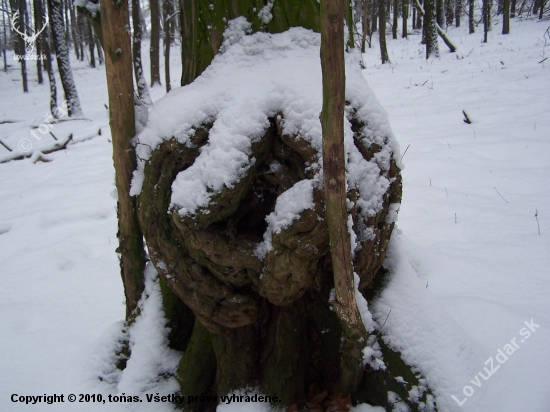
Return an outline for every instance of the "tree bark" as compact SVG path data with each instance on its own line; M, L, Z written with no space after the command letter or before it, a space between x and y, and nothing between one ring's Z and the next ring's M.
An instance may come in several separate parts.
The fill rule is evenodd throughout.
M474 0L467 0L469 1L468 5L469 5L468 15L469 19L469 34L473 34L475 31L475 4Z
M96 67L95 58L95 39L93 29L91 24L89 20L85 19L86 20L82 23L84 24L86 29L88 42L88 46L90 57L90 65L93 69L94 68Z
M344 137L345 77L344 42L344 0L321 0L321 61L323 84L323 107L321 115L321 121L323 137L323 171L326 218L329 232L336 298L332 304L341 323L345 338L339 384L344 396L356 391L362 378L361 363L362 353L367 337L367 333L362 322L355 298L354 277L352 264L350 235L348 231L348 223Z
M408 34L407 24L408 20L409 12L409 1L407 0L402 0L402 38L407 38Z
M393 0L393 16L392 33L392 37L393 39L397 39L398 25L398 8L399 0Z
M445 27L445 21L444 4L444 0L435 0L435 7L436 21L439 26L443 28ZM426 7L427 9L427 4Z
M439 48L438 43L437 28L435 4L435 0L425 0L425 5L426 9L425 11L424 22L426 29L426 59L435 57L439 57Z
M491 0L483 0L483 17L484 31L484 35L483 42L487 44L488 38L488 31L490 30L491 12Z
M366 38L370 35L369 6L369 0L363 0L362 7L363 5L362 13L362 17L361 21L362 27L361 52L365 54L366 48L365 49ZM369 47L370 45L370 39L369 41Z
M138 98L148 107L152 105L151 99L149 93L149 89L143 73L143 67L141 53L142 32L140 0L132 0L132 25L133 29L132 46L133 67L136 84L136 87Z
M57 64L65 97L68 103L69 117L81 115L82 112L78 96L71 69L69 57L69 53L65 39L65 34L63 28L63 23L62 4L60 0L48 0L51 26L56 53Z
M151 82L151 88L156 84L161 84L160 75L160 62L159 58L160 38L160 20L161 16L159 0L150 0L151 33L150 38L150 60Z
M462 0L456 0L455 5L455 25L456 27L460 27L461 22L462 6Z
M502 34L509 34L510 30L510 0L504 0L503 11L503 23Z
M218 52L223 40L223 33L229 20L243 15L252 24L252 31L267 31L271 33L279 33L287 30L291 27L300 26L319 32L319 4L317 0L303 0L299 2L295 0L276 0L271 11L273 17L266 25L261 21L257 13L266 3L262 0L180 0L180 22L182 37L182 71L181 86L186 85L190 83L204 71Z
M25 14L26 4L24 0L10 0L10 4L12 12L12 16L17 12L19 12L18 18L16 22L20 32L26 33ZM12 37L14 40L14 48L16 52L19 56L26 56L25 44L20 34L13 32ZM28 93L28 85L26 63L26 59L20 58L20 64L22 80L22 84L24 93Z
M379 43L380 47L381 57L382 64L389 62L389 58L386 43L386 13L385 0L378 0L378 5L379 27Z
M3 34L3 45L2 49L3 57L3 61L4 65L3 69L6 73L8 69L7 62L6 50L7 42L7 26L5 18L5 12L2 12ZM7 7L5 3L5 0L2 0L2 8L7 11Z
M42 4L41 0L33 0L34 27L36 33L41 29L44 22L44 16ZM38 84L43 84L42 64L42 60L38 57L37 62L37 76ZM43 54L42 38L39 38L36 42L36 53L39 57Z
M42 34L43 38L43 50L46 57L44 64L45 69L48 75L49 84L50 92L50 111L53 117L57 117L58 113L57 102L57 92L56 81L53 64L50 47L51 41L50 33L51 33L50 29L48 26Z
M136 217L136 200L129 195L132 176L136 166L135 150L131 140L135 134L134 94L132 76L132 60L130 46L130 35L126 28L129 24L128 3L124 0L117 5L114 1L101 1L102 26L104 46L106 53L105 63L109 98L109 114L113 148L113 158L115 170L115 179L118 195L118 232L119 246L121 274L125 293L127 319L134 312L143 290L143 271L145 263L143 236Z
M165 69L165 85L167 94L171 90L170 77L170 59L171 35L171 15L173 10L172 5L170 0L165 0L163 5L164 25L164 47Z

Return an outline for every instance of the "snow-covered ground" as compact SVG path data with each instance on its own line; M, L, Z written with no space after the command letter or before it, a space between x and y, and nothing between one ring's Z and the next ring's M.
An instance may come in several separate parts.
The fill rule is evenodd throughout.
M550 117L548 113L550 90L549 61L539 63L550 51L546 22L512 21L512 34L502 37L496 24L488 44L481 44L482 34L467 35L467 27L447 31L460 50L452 55L441 42L441 60L426 61L417 33L405 39L387 41L392 64L380 65L378 48L366 50L364 76L387 112L403 154L404 197L387 264L393 271L387 289L371 311L381 323L392 310L384 329L388 339L427 377L441 411L520 411L543 412L550 410L550 353L547 348L550 337L550 218ZM174 381L156 382L156 374L172 367L176 353L149 349L163 344L147 331L163 329L154 298L144 302L144 311L151 313L133 332L137 351L142 351L143 364L130 365L121 377L107 367L125 312L116 253L116 214L104 68L88 69L84 63L72 63L84 114L89 119L52 124L51 131L60 141L72 133L76 142L63 151L46 155L52 162L13 161L0 166L0 410L152 410L149 403L67 403L68 394L139 395L171 392ZM8 73L0 72L0 140L16 152L20 140L27 137L35 150L55 142L49 133L29 135L30 126L41 125L48 112L48 85L37 85L31 64L30 93L23 95L17 65ZM65 394L65 403L56 405L12 403L10 396L54 394ZM179 55L176 48L172 52L172 85L179 84ZM154 403L155 410L172 410L170 404ZM154 101L163 95L163 86L152 90ZM154 297L155 283L150 278L148 289ZM0 160L10 155L0 145ZM473 122L463 123L463 109ZM142 53L148 68L148 53Z

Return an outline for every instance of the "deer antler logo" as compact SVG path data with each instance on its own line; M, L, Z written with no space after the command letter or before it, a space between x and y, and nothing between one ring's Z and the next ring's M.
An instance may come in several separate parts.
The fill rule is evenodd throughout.
M19 16L19 10L13 14L11 21L12 27L14 31L21 35L26 45L26 53L31 54L34 49L35 43L38 37L45 29L49 22L48 15L45 16L45 21L43 26L37 33L33 33L33 36L28 36L25 32L21 32L16 26L16 21Z

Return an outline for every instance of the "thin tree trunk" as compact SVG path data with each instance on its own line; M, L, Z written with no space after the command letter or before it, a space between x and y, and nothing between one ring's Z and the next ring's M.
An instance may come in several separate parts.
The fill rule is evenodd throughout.
M503 23L502 34L509 34L510 30L510 0L504 0L503 11Z
M469 34L473 34L475 31L475 15L474 4L475 6L474 0L469 0L469 9L468 13L469 21Z
M89 20L87 19L82 23L86 25L85 26L87 30L88 40L88 46L90 57L90 66L94 68L96 67L95 58L95 38L92 26Z
M135 150L131 140L135 134L134 94L132 76L132 60L130 44L130 35L126 28L129 23L128 0L122 0L118 5L111 1L100 1L102 28L104 45L107 52L105 63L109 100L109 112L113 149L113 156L115 171L115 179L118 195L118 232L121 274L126 298L126 313L128 319L136 308L143 289L143 271L145 264L143 237L137 220L135 198L129 195L132 174L136 166Z
M67 0L65 3L65 7L69 9L69 14L71 23L69 27L70 27L76 56L78 60L83 60L81 44L82 40L80 30L80 20L75 15L75 11L71 4ZM69 38L67 38L67 42L69 42Z
M491 15L489 9L489 0L483 0L483 43L487 43L489 30L489 22L491 18Z
M393 0L393 16L392 33L392 37L393 39L397 39L398 25L398 0Z
M511 3L511 9L510 16L511 18L515 18L516 16L516 0L512 0Z
M46 28L42 35L43 39L44 52L46 59L44 62L45 70L47 71L50 91L50 111L52 115L56 118L58 117L57 98L57 93L56 80L54 72L53 64L50 47L51 41L51 25Z
M378 0L378 4L379 28L379 41L381 56L382 64L383 64L389 61L389 58L387 50L385 29L386 27L386 13L385 0Z
M416 9L413 4L412 9L412 29L415 30L417 29L416 14Z
M436 21L439 26L443 28L445 27L444 3L444 0L435 0L436 14Z
M102 46L100 39L99 39L96 34L95 39L95 44L96 46L99 63L100 65L104 63L104 58Z
M365 53L366 49L365 48L366 38L369 34L370 29L369 14L369 0L363 0L363 5L362 3L363 8L362 13L362 28L361 51L363 53Z
M35 34L39 31L44 23L44 15L41 0L33 0L33 4L34 22ZM43 53L42 38L39 38L36 43L36 53L39 57L37 60L37 78L39 84L43 84L42 61L40 57Z
M439 57L439 52L437 30L435 3L436 0L425 0L425 11L424 22L426 29L426 59L434 57Z
M8 68L7 67L7 58L6 54L7 36L7 31L6 27L7 27L5 20L5 12L2 12L3 24L3 46L2 50L3 54L4 71L7 72ZM2 7L3 7L5 11L6 9L3 1L2 3Z
M460 27L461 22L462 6L462 0L456 0L455 5L455 25L456 27Z
M165 85L167 94L171 90L170 77L170 57L171 35L171 22L172 4L170 0L165 0L163 7L164 11L164 47L165 69Z
M28 93L28 84L27 77L26 62L24 58L22 57L26 55L25 43L22 37L18 33L14 33L12 36L14 44L14 49L19 56L21 56L20 61L21 72L22 80L22 84L24 93ZM12 11L12 15L19 11L19 15L16 23L19 31L26 34L26 29L24 17L25 15L25 5L24 0L10 0L10 6Z
M323 166L326 215L329 230L336 297L333 305L342 325L345 340L341 368L341 389L345 395L354 392L360 383L362 372L357 366L361 364L362 354L361 350L366 341L367 334L360 316L355 298L354 277L352 262L350 237L347 227L348 222L344 141L345 75L344 42L344 0L321 0L321 62L323 77L323 106L321 117L323 136Z
M454 16L454 8L455 10L454 4L454 0L446 0L445 7L446 27L450 26L453 24Z
M402 38L407 38L408 34L407 31L408 31L407 26L409 11L408 5L409 0L402 0Z
M63 13L61 0L48 0L51 26L56 54L57 63L63 89L68 105L68 112L70 117L81 115L82 113L77 91L72 73L70 64L68 47L65 41L65 35L63 29Z
M161 85L160 76L159 50L160 38L160 9L159 0L150 0L151 33L150 42L150 59L151 81L151 87L157 84Z
M146 80L145 80L143 72L143 67L141 55L142 27L141 24L141 15L140 0L132 0L132 19L133 33L132 44L133 66L138 98L147 106L151 106L152 105Z
M544 0L540 0L540 6L539 15L539 19L540 21L543 17L545 2Z

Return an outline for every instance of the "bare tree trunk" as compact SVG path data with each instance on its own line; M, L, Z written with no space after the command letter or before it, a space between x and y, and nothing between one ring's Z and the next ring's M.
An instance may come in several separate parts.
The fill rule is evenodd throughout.
M487 43L489 30L489 27L491 19L491 11L489 3L489 0L483 0L483 43Z
M159 0L150 0L151 33L150 40L150 59L151 81L151 87L157 84L161 85L160 76L159 50L160 38L160 9Z
M436 9L435 14L436 12L436 21L439 26L443 28L445 27L445 23L444 4L444 0L435 0L435 5Z
M171 14L173 10L171 0L165 0L163 5L164 17L164 46L165 68L165 85L167 94L171 90L170 77L170 58L171 36Z
M33 0L34 27L36 33L41 29L44 22L44 15L41 0ZM42 61L40 57L43 54L42 38L39 38L36 43L36 53L39 57L37 60L37 78L39 84L43 84L42 65Z
M361 364L362 350L366 341L367 334L361 319L355 298L354 277L352 263L350 237L347 227L348 220L344 144L345 73L344 46L344 0L321 0L321 63L323 76L323 106L321 117L323 136L323 164L326 217L329 230L336 297L333 305L343 327L345 341L341 369L341 382L342 392L346 395L355 391L360 384L361 374L357 366Z
M3 34L3 46L2 44L3 60L4 66L3 70L7 73L7 58L6 54L7 38L7 26L5 18L5 14L7 10L7 6L5 2L5 0L2 0L2 7L3 11L2 12Z
M402 0L402 38L407 38L408 35L407 30L407 26L409 11L409 0Z
M20 57L20 63L22 80L22 84L24 93L28 93L28 85L27 76L26 61L23 57L26 55L25 44L22 38L18 33L14 33L12 37L14 42L14 49ZM24 0L10 0L10 4L12 12L12 15L19 11L18 18L15 23L17 26L19 31L26 34L25 15L25 9L26 4Z
M445 7L446 27L450 26L453 24L455 7L454 6L454 0L446 0L445 5Z
M393 39L397 39L398 25L398 5L399 1L397 0L393 0L393 16L392 33L392 37Z
M475 31L475 12L474 8L475 4L474 0L469 0L469 9L468 13L469 21L469 34L473 34Z
M97 36L96 34L95 39L95 44L96 46L99 63L100 65L104 63L104 58L103 51L102 47L101 42Z
M143 236L137 220L135 198L129 196L131 178L136 165L135 151L131 140L135 134L134 94L132 76L132 59L130 45L130 35L126 28L129 23L128 0L122 0L118 5L111 1L100 1L102 28L104 45L107 55L105 62L109 100L109 112L113 149L113 156L115 171L115 179L118 195L118 234L121 272L126 300L126 313L128 319L136 308L143 289L143 271L145 263Z
M76 17L74 9L69 1L65 1L65 6L69 13L71 25L69 26L71 31L75 52L77 59L82 61L84 56L82 54L81 44L82 40L80 30L80 20ZM69 43L69 38L67 38L67 43Z
M65 96L68 103L68 110L69 116L74 116L81 115L82 112L70 64L68 47L65 41L65 34L63 30L63 13L61 0L48 0L51 26L56 54L56 58L58 67Z
M147 106L151 106L152 104L149 93L149 90L143 72L143 67L141 55L142 27L141 24L141 15L140 0L132 0L132 19L133 33L132 44L133 66L138 98Z
M504 0L503 11L503 23L502 34L509 34L510 30L510 0Z
M510 16L511 18L515 18L516 16L516 0L512 0L511 3L511 9Z
M364 53L366 52L365 45L367 36L370 34L369 8L369 0L363 0L363 5L362 3L363 8L362 13L362 31L361 48L361 52Z
M89 20L87 19L82 23L86 25L85 26L87 31L88 41L88 46L90 57L90 66L94 68L96 67L95 58L95 38L92 26Z
M425 0L425 11L424 22L426 30L426 59L434 57L439 57L439 51L437 31L437 25L435 13L435 0Z
M43 37L44 53L46 57L44 63L48 76L50 91L50 109L52 116L56 117L58 116L57 101L57 90L52 58L51 53L50 47L51 41L51 26L46 28L42 35Z
M455 5L455 25L456 27L460 27L461 22L462 6L462 0L456 0Z
M385 0L378 0L378 4L379 28L379 41L381 56L382 64L383 64L389 61L389 58L387 50L386 41L386 31L385 33L386 25L386 13Z

